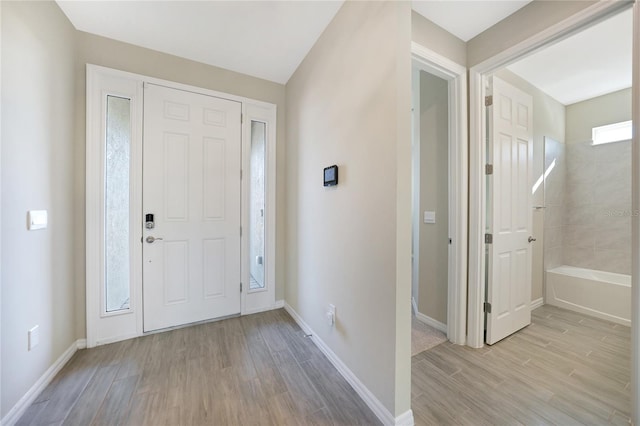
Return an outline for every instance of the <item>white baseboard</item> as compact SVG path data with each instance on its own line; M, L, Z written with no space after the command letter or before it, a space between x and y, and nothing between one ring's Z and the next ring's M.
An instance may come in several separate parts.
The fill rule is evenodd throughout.
M530 307L532 311L533 310L537 308L542 306L544 303L544 301L542 297L539 298L531 301Z
M395 419L390 412L340 359L318 336L290 305L285 302L284 307L286 310L306 334L310 335L313 342L325 355L338 371L353 388L384 425L391 425L414 426L412 410L409 410Z
M65 351L45 372L27 392L14 406L1 421L2 426L13 426L22 416L31 404L53 379L56 375L67 363L75 353L79 349L86 347L86 339L79 339L71 344Z
M401 415L395 418L395 426L414 426L414 419L413 414L411 409L410 409Z
M416 311L416 319L417 319L425 324L434 328L446 334L447 334L447 325L421 313Z

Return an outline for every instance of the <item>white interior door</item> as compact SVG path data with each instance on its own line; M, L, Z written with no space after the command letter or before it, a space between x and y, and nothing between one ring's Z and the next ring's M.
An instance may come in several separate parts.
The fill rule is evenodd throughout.
M532 251L530 238L532 230L532 199L531 190L533 143L532 100L531 96L493 76L493 105L487 109L489 137L488 144L488 162L493 165L493 174L489 176L488 231L494 240L488 246L488 268L487 301L490 307L487 311L487 343L491 345L531 323L531 277Z
M144 332L240 313L240 259L241 141L241 104L237 102L151 84L145 84L144 97L143 185L143 214L154 214L154 228L143 230L143 274Z

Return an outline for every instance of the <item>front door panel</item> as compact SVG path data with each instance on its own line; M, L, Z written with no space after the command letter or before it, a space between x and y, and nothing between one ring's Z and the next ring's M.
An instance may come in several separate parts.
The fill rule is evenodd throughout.
M143 276L144 332L240 313L240 231L241 105L237 102L151 84L145 84L144 97L143 214L153 214L154 228L143 230Z

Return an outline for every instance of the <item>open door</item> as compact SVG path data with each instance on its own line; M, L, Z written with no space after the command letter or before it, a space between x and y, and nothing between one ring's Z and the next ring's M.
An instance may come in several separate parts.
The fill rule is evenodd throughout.
M487 219L487 299L486 343L492 344L530 324L532 249L532 200L531 190L533 143L532 100L531 96L493 76L491 102L486 102L488 126L487 157L489 165L487 169L488 206Z

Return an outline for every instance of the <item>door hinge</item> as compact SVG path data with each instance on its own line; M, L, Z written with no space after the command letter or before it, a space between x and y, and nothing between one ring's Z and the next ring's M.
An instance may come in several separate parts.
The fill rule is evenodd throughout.
M240 180L244 179L243 178L243 172L241 168L240 173Z
M240 235L242 238L242 226L240 226Z
M492 244L493 242L493 236L494 235L486 233L488 234L485 234L485 243L488 244Z
M483 308L485 313L491 313L491 304L488 302L484 302Z
M493 165L491 164L486 164L485 167L485 174L488 175L492 175L493 173Z
M447 240L449 241L449 245L453 244L452 243L452 239L450 238Z
M244 291L243 290L243 285L241 281L240 286L240 292Z
M493 104L493 96L491 95L487 96L485 96L485 106L492 106Z

